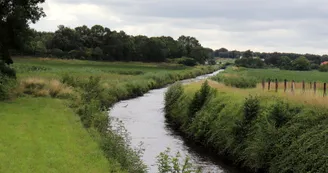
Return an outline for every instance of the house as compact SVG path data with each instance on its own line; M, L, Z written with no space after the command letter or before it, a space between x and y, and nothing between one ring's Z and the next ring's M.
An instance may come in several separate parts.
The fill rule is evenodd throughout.
M320 64L321 65L323 65L328 64L328 61L325 61Z

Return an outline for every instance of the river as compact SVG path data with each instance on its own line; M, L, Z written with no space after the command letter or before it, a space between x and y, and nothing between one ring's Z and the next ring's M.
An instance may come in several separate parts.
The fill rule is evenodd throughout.
M227 173L241 173L241 171L227 165L220 160L213 156L211 152L185 140L168 126L165 120L164 111L164 96L168 87L152 90L140 97L119 102L114 105L109 112L110 116L117 118L122 121L125 127L130 134L132 146L137 147L142 141L145 151L142 158L149 168L150 173L157 173L156 157L159 153L165 151L168 146L170 148L173 155L179 151L182 156L188 155L190 158L192 163L202 167L204 172ZM180 81L185 84L187 83L196 82L217 74L224 70L220 70L213 73L186 80Z

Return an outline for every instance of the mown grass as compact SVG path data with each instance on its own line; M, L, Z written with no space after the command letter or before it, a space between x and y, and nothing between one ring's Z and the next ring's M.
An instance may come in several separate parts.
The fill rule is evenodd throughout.
M1 132L0 139L0 172L8 173L19 172L25 173L30 172L42 173L45 172L102 172L119 171L119 164L114 162L110 163L104 156L98 145L89 134L82 126L78 116L74 115L74 111L65 106L64 100L45 98L28 98L19 98L12 101L4 102L0 102L1 111L0 112L0 128Z
M263 79L268 80L266 79L270 79L272 80L277 79L280 81L282 81L286 79L289 81L295 80L297 82L305 81L308 82L328 82L328 78L326 77L326 73L317 71L318 70L310 71L292 71L288 70L272 69L253 69L245 68L239 67L241 68L233 67L229 67L222 73L218 75L227 75L227 74L231 75L242 76L247 76L256 78L259 82Z
M52 150L54 156L65 155L67 151L72 153L72 157L61 157L61 162L66 162L66 166L74 163L75 156L83 160L82 154L84 145L81 145L78 152L69 148L60 147L66 143L61 141L60 133L68 133L62 136L69 135L73 139L80 137L73 132L63 130L73 128L84 132L86 128L89 133L89 138L84 139L95 142L98 146L94 149L96 153L102 153L102 158L107 158L107 163L103 163L108 169L114 169L114 172L130 172L137 173L146 172L146 168L140 159L140 154L138 150L131 149L129 140L125 137L126 133L123 126L117 132L107 128L111 121L107 114L108 108L119 100L126 99L142 95L151 89L158 88L181 79L189 78L214 71L219 68L210 66L186 67L178 65L162 63L158 64L153 63L123 62L100 62L73 60L66 60L42 58L33 58L22 57L18 58L14 58L14 67L17 72L18 82L17 86L13 91L14 95L19 98L11 102L12 107L18 107L21 105L28 105L31 109L24 114L17 113L14 119L5 119L1 122L8 124L15 124L17 119L24 119L25 117L32 117L37 118L37 123L32 119L26 119L27 123L36 124L29 126L29 132L41 131L46 127L53 127L52 118L63 111L68 118L72 118L78 115L80 120L75 123L81 126L70 126L70 124L57 122L60 129L52 139L40 137L25 139L38 144L40 148L47 148L48 140L53 143L51 147L57 146L61 149ZM22 154L16 158L30 159L28 154L35 155L35 160L44 159L38 166L45 169L50 165L57 164L38 155L38 150L22 151L21 149ZM58 172L88 172L89 165L77 161L75 167L55 165L52 167L61 168ZM0 145L0 150L6 149L8 153L14 154L10 157L3 157L3 163L7 163L19 153L15 153L15 148L2 148ZM19 135L20 131L14 131L11 133L6 133L2 136L7 140L13 135ZM13 146L24 148L20 140L10 140ZM30 169L27 167L13 166L13 170L20 169L29 173ZM9 109L4 113L8 116L12 116L16 112ZM51 102L49 105L38 104L38 101L44 101L44 104ZM100 170L91 170L91 172L103 172ZM38 119L35 114L44 117ZM42 124L44 127L39 127L38 124ZM42 105L47 110L43 111ZM79 165L80 169L74 170ZM66 110L69 105L70 111ZM68 103L64 106L64 101ZM86 150L86 155L88 155L88 150ZM40 111L36 108L40 107ZM82 124L85 129L82 129Z
M191 106L195 102L195 98L197 92L201 91L201 82L182 87L174 86L169 89L165 99L166 103L165 112L169 122L191 139L198 142L214 151L216 151L217 155L223 156L232 161L236 164L253 172L287 173L292 172L328 172L328 161L327 157L328 149L328 145L326 145L328 132L328 120L327 116L328 104L328 98L321 97L299 93L293 93L273 92L263 91L259 88L243 89L228 87L223 84L209 81L212 91L206 94L205 104L196 112L190 112Z

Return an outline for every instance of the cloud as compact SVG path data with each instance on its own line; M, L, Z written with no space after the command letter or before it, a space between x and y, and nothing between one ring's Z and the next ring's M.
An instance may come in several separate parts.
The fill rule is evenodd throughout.
M216 49L223 47L230 49L244 50L249 49L257 51L273 51L307 53L325 54L328 50L325 46L328 41L328 26L324 24L328 22L328 1L322 0L277 0L275 1L263 0L156 0L49 0L43 5L47 16L31 27L41 30L54 31L58 25L63 24L70 27L75 27L83 24L90 26L98 24L117 30L124 30L127 34L154 36L168 35L176 38L182 35L188 35L196 37L204 46Z

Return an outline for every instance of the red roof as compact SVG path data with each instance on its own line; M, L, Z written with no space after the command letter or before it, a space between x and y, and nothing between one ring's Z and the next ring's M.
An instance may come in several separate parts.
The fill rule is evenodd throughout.
M323 65L328 64L328 61L325 61L320 64Z

